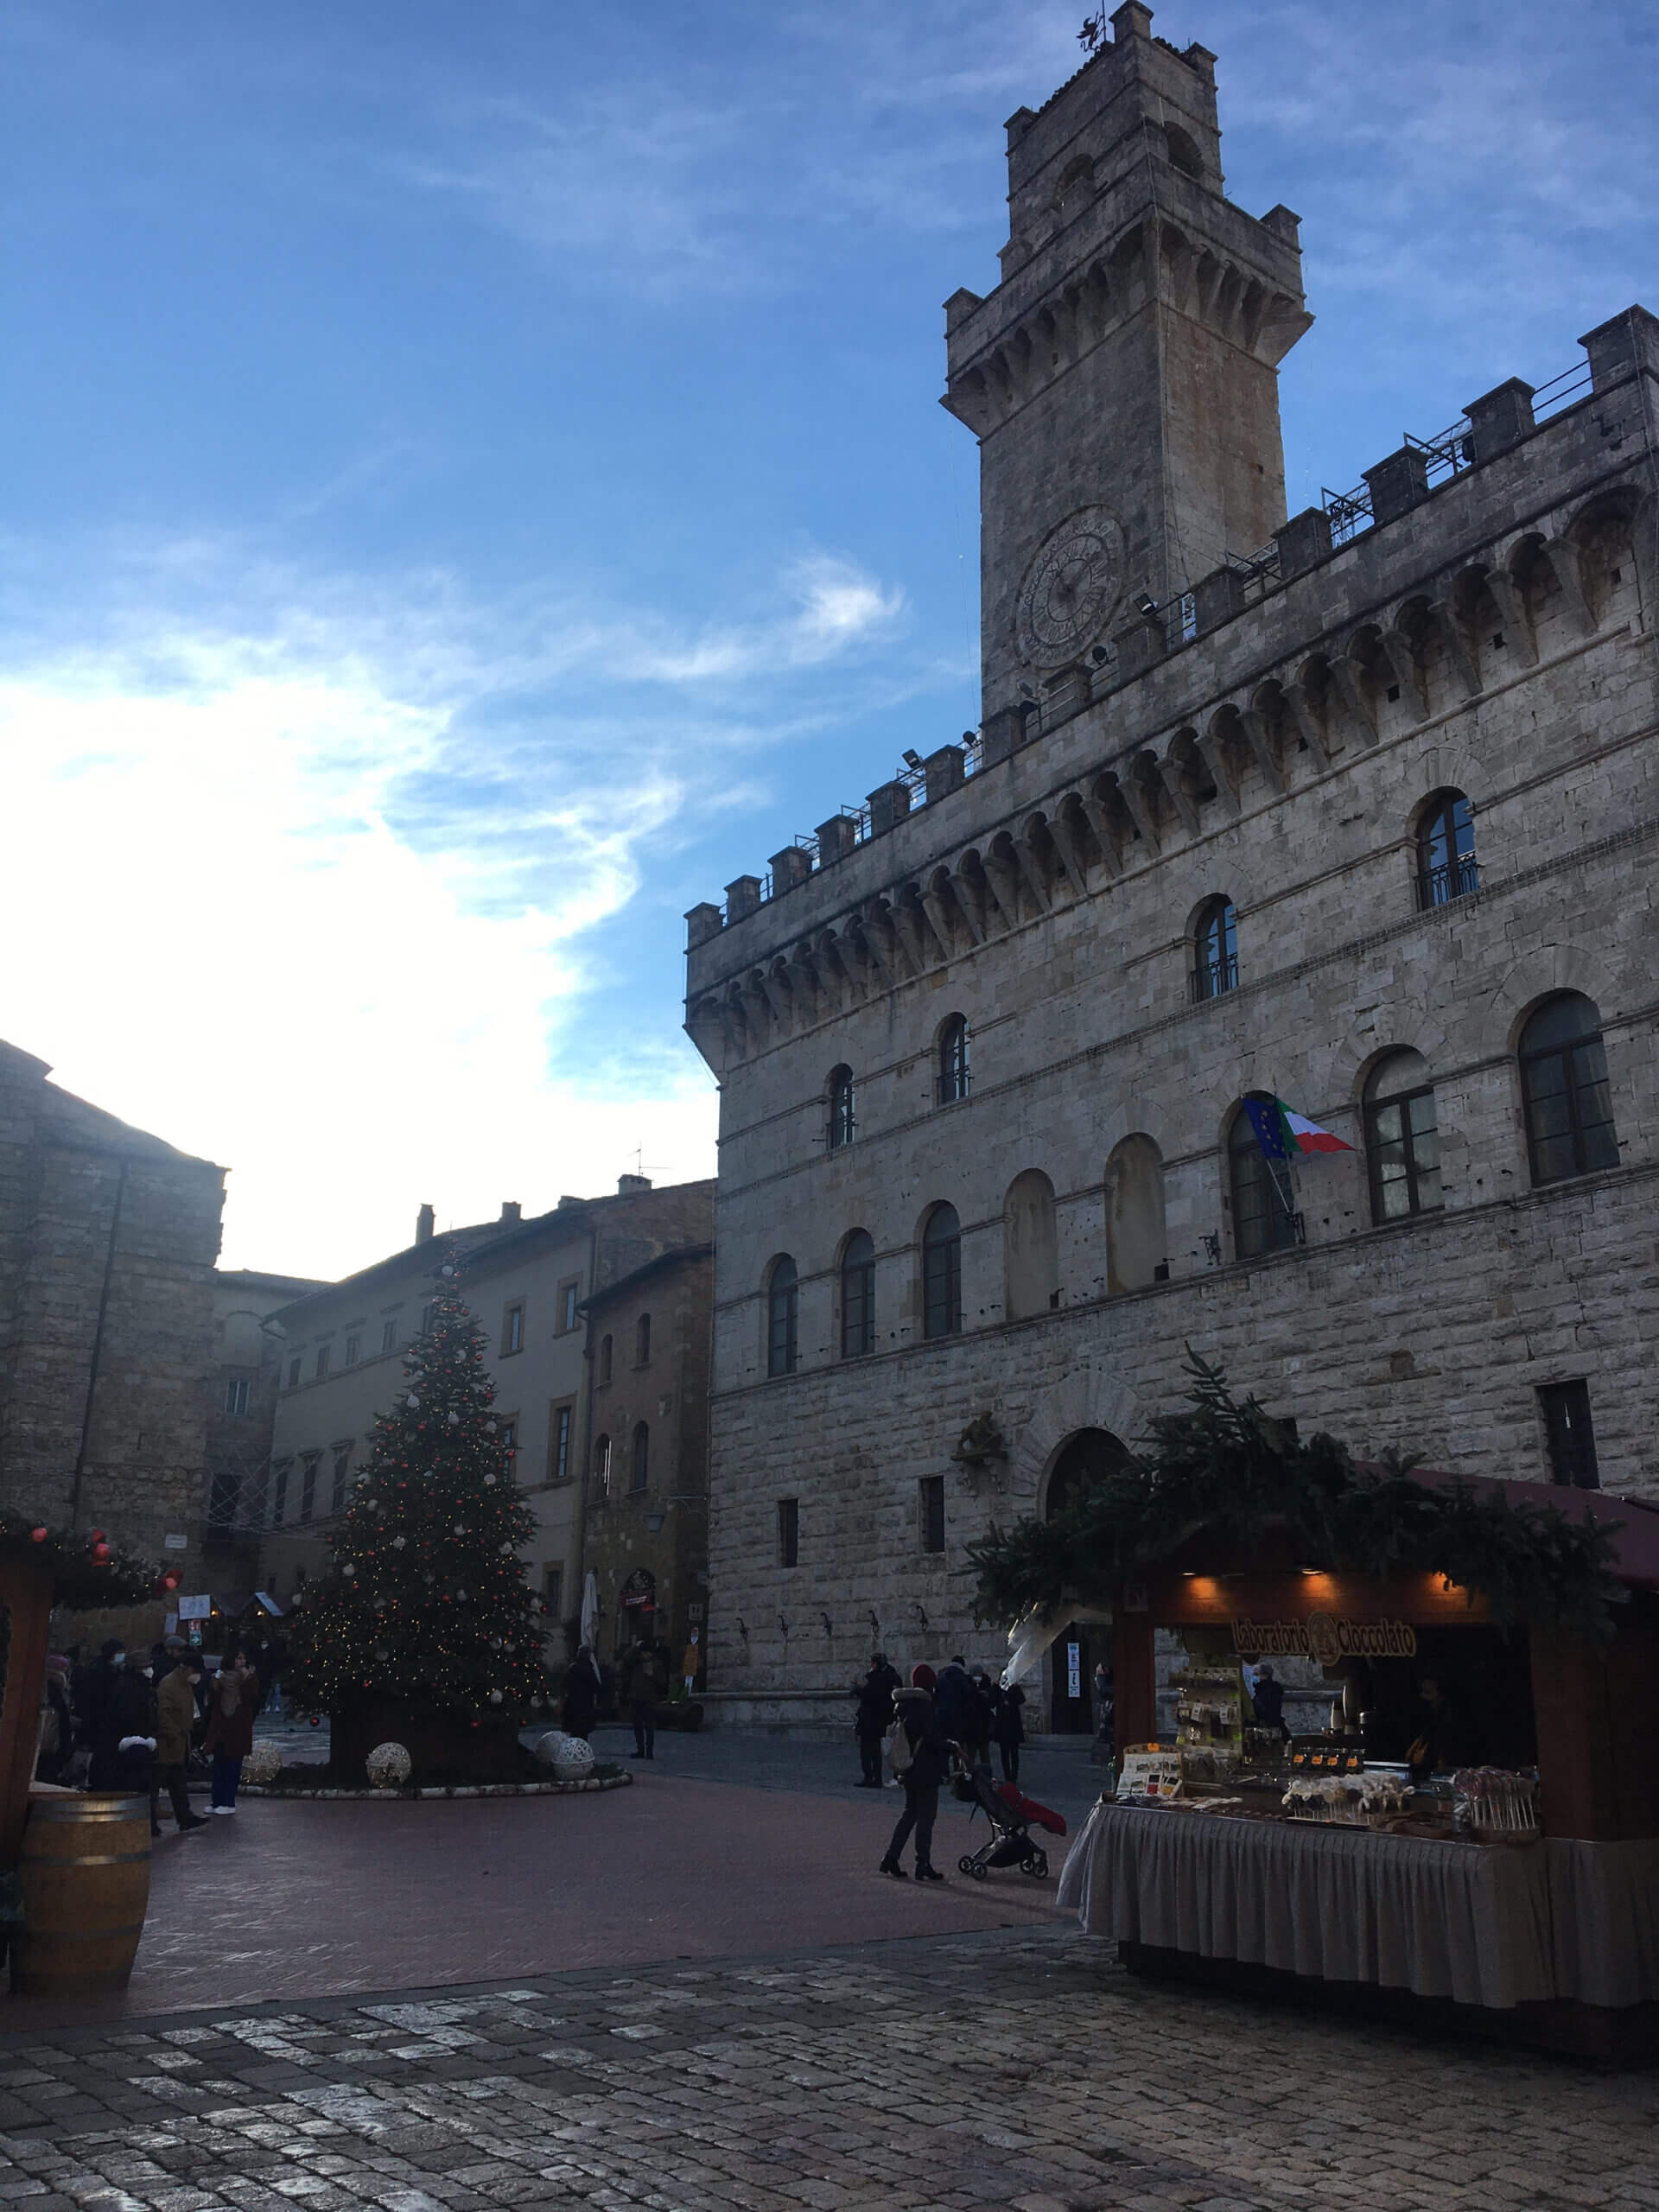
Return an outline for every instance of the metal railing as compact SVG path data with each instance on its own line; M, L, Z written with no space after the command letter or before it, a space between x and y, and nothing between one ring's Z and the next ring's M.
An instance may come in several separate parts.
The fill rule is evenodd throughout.
M1478 891L1480 882L1476 853L1471 851L1440 865L1421 868L1417 878L1419 909L1426 911L1446 904Z
M1215 961L1198 963L1189 974L1189 990L1192 1001L1200 1002L1224 995L1236 988L1238 978L1237 956L1232 953Z

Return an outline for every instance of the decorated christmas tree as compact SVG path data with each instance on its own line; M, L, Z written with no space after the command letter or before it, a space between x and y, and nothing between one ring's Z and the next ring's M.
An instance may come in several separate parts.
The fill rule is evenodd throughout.
M385 1726L388 1707L406 1707L411 1726L397 1740L428 1725L512 1730L547 1703L540 1603L528 1590L519 1551L535 1525L516 1488L512 1452L492 1408L493 1391L483 1365L484 1336L461 1299L452 1267L444 1267L428 1330L404 1357L404 1381L391 1408L376 1421L370 1458L334 1535L333 1567L293 1615L286 1681L296 1707L334 1716L336 1762L340 1763L342 1722L356 1713L373 1713L372 1730Z

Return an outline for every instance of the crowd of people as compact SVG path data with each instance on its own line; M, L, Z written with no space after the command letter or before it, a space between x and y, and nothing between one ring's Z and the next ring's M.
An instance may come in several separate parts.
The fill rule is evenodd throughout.
M175 1634L155 1644L148 1654L130 1651L119 1637L106 1640L95 1657L83 1665L77 1652L48 1656L35 1778L60 1786L149 1797L152 1836L163 1833L159 1808L164 1793L181 1834L206 1827L208 1817L234 1815L243 1761L251 1750L254 1718L276 1692L282 1648L268 1640L251 1649L234 1648L214 1664ZM209 1815L193 1812L189 1796L190 1768L197 1760L207 1763L211 1774Z

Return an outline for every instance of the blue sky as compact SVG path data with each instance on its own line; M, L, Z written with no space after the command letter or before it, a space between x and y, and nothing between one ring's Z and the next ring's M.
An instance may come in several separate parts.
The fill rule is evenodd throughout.
M605 1186L638 1160L661 1179L712 1171L715 1087L679 1032L683 910L976 718L976 449L941 409L943 300L960 284L988 290L1006 232L1001 121L1076 67L1081 5L901 0L582 8L550 0L10 2L0 21L4 84L5 507L0 513L0 697L8 832L0 1034L54 1064L58 1081L231 1169L226 1262L334 1274L406 1241L421 1199L454 1222ZM1281 378L1293 511L1511 373L1537 384L1578 359L1577 335L1637 297L1659 308L1651 169L1659 13L1644 5L1195 0L1158 11L1157 32L1217 51L1229 194L1255 213L1282 200L1300 212L1313 327Z

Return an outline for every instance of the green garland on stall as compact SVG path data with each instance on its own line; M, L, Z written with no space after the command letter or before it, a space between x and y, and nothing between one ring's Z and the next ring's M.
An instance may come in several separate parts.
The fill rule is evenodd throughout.
M99 1529L83 1535L54 1527L10 1510L0 1513L0 1554L42 1565L53 1580L54 1606L79 1611L143 1602L158 1594L158 1569L135 1554L110 1543Z
M1048 1522L1027 1518L969 1547L980 1618L1008 1625L1035 1610L1048 1618L1073 1604L1107 1605L1117 1586L1146 1578L1202 1528L1216 1556L1246 1558L1271 1523L1288 1530L1299 1558L1330 1569L1377 1578L1433 1572L1485 1599L1496 1620L1561 1625L1604 1641L1614 1632L1611 1608L1624 1596L1611 1569L1618 1523L1571 1518L1553 1503L1516 1503L1461 1481L1435 1487L1412 1479L1408 1462L1389 1454L1378 1474L1359 1470L1345 1446L1323 1432L1302 1441L1293 1425L1274 1420L1255 1398L1233 1399L1222 1373L1188 1348L1189 1409L1151 1421L1147 1442Z

